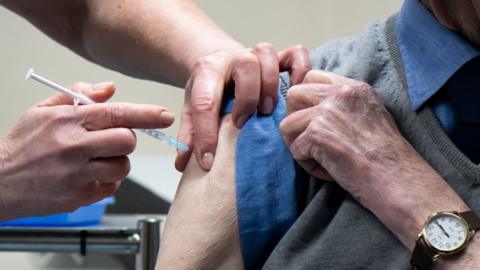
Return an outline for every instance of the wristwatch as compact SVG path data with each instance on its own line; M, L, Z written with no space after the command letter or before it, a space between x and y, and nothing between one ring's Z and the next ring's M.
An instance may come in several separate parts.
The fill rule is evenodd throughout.
M438 212L428 217L421 232L418 236L412 255L410 262L414 270L424 270L429 269L430 265L442 257L458 253L466 247L476 230L480 229L480 219L473 211L459 212Z

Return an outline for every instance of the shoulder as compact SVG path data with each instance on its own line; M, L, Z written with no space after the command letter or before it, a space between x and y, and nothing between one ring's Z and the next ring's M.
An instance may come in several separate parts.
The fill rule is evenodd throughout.
M390 55L386 38L386 20L378 20L370 23L365 26L361 33L355 36L347 37L333 40L328 42L314 50L311 54L311 61L313 69L320 69L329 71L374 85L381 75L388 71L387 68L392 68Z
M347 77L370 84L388 109L392 110L397 107L408 108L408 95L405 91L405 79L402 74L403 66L397 45L395 27L396 16L394 15L387 19L379 20L368 23L358 35L332 40L315 49L310 56L312 69L320 69L332 72ZM286 93L289 86L288 73L281 74L282 89L282 93Z

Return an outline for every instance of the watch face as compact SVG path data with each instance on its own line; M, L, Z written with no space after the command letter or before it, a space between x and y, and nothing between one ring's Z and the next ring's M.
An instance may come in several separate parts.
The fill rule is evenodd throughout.
M463 244L467 241L468 233L468 229L465 223L458 216L448 213L442 213L429 220L428 224L425 228L425 232L424 236L427 241L435 248L440 251L447 252L456 250L463 246Z

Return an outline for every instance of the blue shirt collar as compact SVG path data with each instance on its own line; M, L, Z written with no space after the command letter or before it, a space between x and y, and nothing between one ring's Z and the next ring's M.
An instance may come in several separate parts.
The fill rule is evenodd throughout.
M397 35L401 54L405 69L408 89L411 105L414 110L418 108L438 91L447 80L464 64L476 56L480 55L478 50L456 33L441 25L431 13L421 4L419 0L405 0L397 20Z

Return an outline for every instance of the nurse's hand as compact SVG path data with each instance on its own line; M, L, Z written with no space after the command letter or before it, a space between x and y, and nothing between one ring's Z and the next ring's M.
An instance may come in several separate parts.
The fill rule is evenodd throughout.
M235 102L232 113L233 123L237 128L241 128L249 117L258 109L259 113L268 114L272 113L277 101L279 71L290 71L290 85L301 83L305 75L310 69L308 51L300 46L295 46L278 53L272 44L262 43L251 49L242 49L216 52L199 59L191 70L191 76L186 85L185 103L182 115L182 120L178 137L179 141L190 146L190 152L179 152L175 165L178 171L183 171L190 156L194 150L198 164L205 170L209 170L212 166L217 144L219 124L219 114L224 88L231 85L235 92Z
M133 151L136 145L136 137L130 128L163 128L172 124L175 118L168 110L160 106L119 103L85 105L74 107L71 99L62 95L57 95L38 104L26 112L5 140L0 142L0 220L37 215L43 215L67 211L72 211L81 206L89 204L111 195L118 187L129 171L130 165L127 155ZM85 83L78 83L74 87L98 102L104 102L113 95L116 87L111 83L93 85Z

